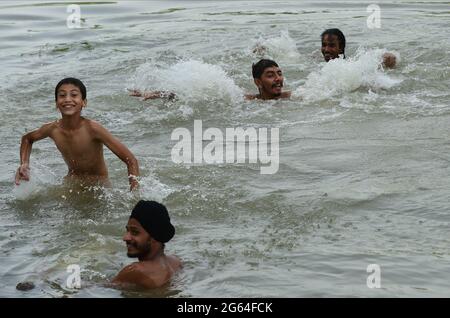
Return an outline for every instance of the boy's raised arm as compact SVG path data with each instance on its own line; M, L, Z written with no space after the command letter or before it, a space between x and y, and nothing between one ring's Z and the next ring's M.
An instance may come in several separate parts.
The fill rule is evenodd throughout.
M138 161L128 148L124 145L116 138L105 128L98 123L91 121L91 125L95 133L97 138L103 142L109 149L127 165L128 173L128 177L130 185L130 191L135 189L139 186L137 179L139 175L139 170Z
M175 98L176 94L171 92L163 91L158 91L142 92L138 90L129 90L129 95L132 96L139 97L143 97L143 100L154 99L161 98L165 98L171 100Z
M32 146L33 142L43 139L49 136L55 124L54 122L43 125L41 128L34 131L28 133L23 136L21 140L20 155L20 165L16 173L15 178L15 184L18 185L20 184L20 180L24 180L29 181L29 163Z

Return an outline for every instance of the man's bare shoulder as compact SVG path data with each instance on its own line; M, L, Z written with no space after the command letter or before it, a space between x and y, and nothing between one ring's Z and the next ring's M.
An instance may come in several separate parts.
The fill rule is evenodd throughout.
M161 269L156 262L142 261L141 261L130 264L122 269L121 273L128 275L141 276L151 277L152 276L159 273Z
M247 100L251 100L258 99L258 97L259 95L250 94L246 94L245 96L244 94L244 99Z
M183 267L183 265L181 261L177 256L173 255L168 255L167 258L169 262L170 265L175 272Z
M126 266L120 271L115 280L119 282L138 282L145 274L145 268L142 263L143 262L136 262Z
M138 270L140 267L140 262L136 262L132 263L124 267L121 272L132 272Z
M282 98L290 98L292 93L290 92L292 91L284 91L286 92L282 92L281 97Z
M121 270L117 276L113 281L113 285L114 284L121 286L125 288L132 287L144 288L146 289L150 288L154 288L162 286L164 282L159 282L159 280L154 277L152 269L149 272L149 268L142 262L137 262L126 266Z
M290 98L291 96L291 91L284 91L286 92L282 92L278 97L270 98L273 99L277 99L282 98L282 99L286 98ZM247 100L252 100L261 99L261 97L258 93L258 95L246 94L245 96L244 94L244 99Z

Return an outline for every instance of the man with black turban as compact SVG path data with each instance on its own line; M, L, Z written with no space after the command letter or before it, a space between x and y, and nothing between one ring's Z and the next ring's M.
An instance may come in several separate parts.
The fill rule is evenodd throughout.
M172 239L175 233L175 227L171 224L169 215L165 206L154 201L146 201L142 200L137 203L132 212L126 227L126 232L123 238L127 246L127 253L128 257L137 257L139 261L131 264L122 269L112 282L125 287L135 287L149 289L163 286L169 281L175 272L181 268L181 261L175 256L169 256L164 254L165 243Z

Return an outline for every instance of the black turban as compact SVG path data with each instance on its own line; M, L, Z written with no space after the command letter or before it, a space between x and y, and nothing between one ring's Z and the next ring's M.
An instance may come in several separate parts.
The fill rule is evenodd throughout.
M147 232L156 240L160 242L165 243L169 241L173 237L175 233L175 227L171 224L169 215L167 210L165 206L161 204L154 201L150 201L140 200L136 205L132 211L130 218L136 219Z

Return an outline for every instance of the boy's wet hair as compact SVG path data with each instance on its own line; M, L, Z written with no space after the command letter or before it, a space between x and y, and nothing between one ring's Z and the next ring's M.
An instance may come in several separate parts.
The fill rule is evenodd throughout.
M85 85L83 84L81 80L74 78L65 78L58 83L55 89L55 100L57 100L57 97L58 91L62 85L67 84L71 84L79 88L82 95L82 99L85 100L87 96L87 93Z
M271 67L279 67L277 63L275 61L267 59L262 59L256 63L255 62L252 66L252 74L254 79L256 79L261 77L265 69Z
M336 28L331 28L333 29L328 29L324 31L321 35L321 41L323 41L324 36L328 34L331 35L336 35L338 39L340 49L342 50L342 55L343 53L345 58L345 50L346 40L344 34L340 30Z

